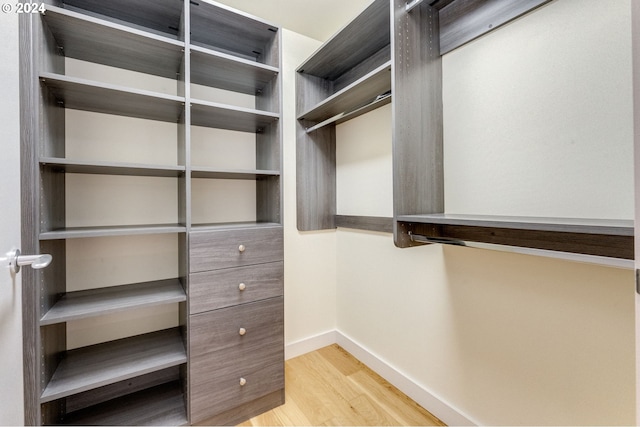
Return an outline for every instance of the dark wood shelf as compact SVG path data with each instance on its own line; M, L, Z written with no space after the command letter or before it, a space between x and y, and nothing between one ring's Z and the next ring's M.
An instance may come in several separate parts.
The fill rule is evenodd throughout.
M62 421L63 425L86 425L159 426L176 426L188 424L185 406L185 397L180 382L175 381L121 397L88 408L73 412L65 416Z
M78 174L91 174L114 175L137 176L172 177L178 177L184 175L186 167L182 166L153 165L119 162L91 161L74 160L59 158L46 157L40 159L40 164L46 168L50 168L55 171Z
M67 108L115 115L177 123L184 110L185 98L148 91L135 89L51 73L43 73L39 76L43 84L48 88L58 101L60 106Z
M89 16L69 10L47 5L47 9L44 18L57 43L63 50L63 54L67 57L164 77L176 80L184 57L185 43L179 41L122 25Z
M166 234L181 233L186 232L186 226L178 224L151 224L147 225L133 225L111 226L79 227L70 227L40 232L39 240L54 240L78 238L101 237L121 236L132 235Z
M156 281L67 293L43 316L40 322L42 326L108 314L117 312L158 305L176 303L186 301L186 295L182 285L178 279L165 279Z
M377 97L391 90L391 66L390 62L386 62L361 78L321 102L303 113L299 114L298 119L314 122L318 122L329 119L341 113L348 113L354 110L359 109L375 102Z
M279 114L258 110L231 106L223 104L198 100L191 100L191 124L195 126L199 126L256 133L261 131L281 118Z
M282 224L271 222L234 222L232 223L204 223L194 224L191 228L191 232L210 231L215 231L233 229L243 229L254 228L258 229L263 228L282 227Z
M308 59L298 67L297 72L308 74L332 81L362 63L390 44L390 15L391 7L388 1L375 1L363 12L324 44Z
M630 220L583 219L563 218L491 216L478 215L427 214L425 215L401 215L396 218L404 239L409 239L408 233L436 240L449 241L453 243L468 241L522 247L625 259L634 259L634 221Z
M67 351L41 396L41 402L44 403L152 372L186 363L187 359L182 337L179 328L165 330Z
M143 0L131 8L131 0L112 0L106 1L84 0L62 0L61 2L65 8L74 10L85 15L96 17L102 20L119 24L176 39L180 38L183 19L183 2L172 0Z
M214 4L203 1L191 3L190 9L191 13L191 44L220 51L255 61L270 64L269 58L265 58L268 48L278 37L278 27L260 19L220 4ZM277 65L275 61L269 65Z
M192 167L191 177L194 178L217 179L228 179L251 180L276 176L280 176L280 172L275 170L243 170L223 169L199 167Z
M196 46L191 46L191 83L213 87L253 95L259 94L279 73L278 68L248 60Z

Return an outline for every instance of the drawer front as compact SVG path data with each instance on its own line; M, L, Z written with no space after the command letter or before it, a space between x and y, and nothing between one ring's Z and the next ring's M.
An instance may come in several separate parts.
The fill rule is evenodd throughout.
M191 273L272 262L284 260L283 247L283 230L280 226L276 227L194 232L190 233L189 240L190 269Z
M283 286L284 276L283 261L279 262L227 269L196 273L190 275L189 286L189 314L195 314L217 309L271 298L283 295Z
M192 421L202 420L280 389L284 388L284 317L283 296L271 299L217 310L190 316L190 361L189 365Z

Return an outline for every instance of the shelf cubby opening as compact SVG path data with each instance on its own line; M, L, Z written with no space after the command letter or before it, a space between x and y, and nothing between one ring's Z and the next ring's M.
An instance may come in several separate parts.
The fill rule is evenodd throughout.
M260 19L219 4L215 4L205 0L201 0L192 3L190 7L191 17L191 43L196 46L214 50L240 58L276 67L279 67L279 28Z

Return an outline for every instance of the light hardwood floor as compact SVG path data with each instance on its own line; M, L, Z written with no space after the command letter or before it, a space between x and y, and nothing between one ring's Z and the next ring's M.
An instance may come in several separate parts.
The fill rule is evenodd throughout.
M372 425L443 426L443 423L336 344L289 360L285 364L286 401L284 405L245 422L241 426L321 426L326 425L363 426Z

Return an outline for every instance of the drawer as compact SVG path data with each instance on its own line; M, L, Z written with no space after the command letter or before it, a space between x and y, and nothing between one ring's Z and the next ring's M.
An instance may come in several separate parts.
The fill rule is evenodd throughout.
M190 274L189 287L189 314L195 314L217 309L271 298L283 295L283 284L284 278L283 261L278 262L227 269L196 273Z
M190 352L189 375L192 421L202 420L280 389L284 388L284 317L283 296L266 300L217 310L190 316Z
M279 261L284 260L283 247L283 230L281 226L273 227L211 231L190 232L189 241L190 271L191 273Z

